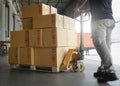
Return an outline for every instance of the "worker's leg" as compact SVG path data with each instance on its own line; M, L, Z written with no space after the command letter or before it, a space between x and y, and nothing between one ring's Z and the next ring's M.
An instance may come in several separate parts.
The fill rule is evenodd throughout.
M105 41L109 39L106 39L108 32L107 34L108 29L107 31L108 27L108 25L109 23L113 25L113 21L111 20L104 19L106 20L101 20L93 22L92 23L92 34L93 42L98 53L101 59L101 68L100 66L99 70L104 71L106 70L104 69L108 69L111 68L112 64L112 59L111 61L112 55L111 57L110 47L108 46L108 42ZM111 33L108 34L111 35Z
M111 43L112 45L111 38L112 28L108 28L110 29L107 29L106 34L106 43L108 47L110 52L111 52Z
M94 77L96 77L98 81L98 82L102 83L106 82L105 83L109 81L113 81L118 80L118 79L115 72L112 64L112 60L111 60L112 58L110 48L111 43L110 45L111 33L114 26L114 21L109 19L106 19L104 20L95 21L92 26L93 26L92 31L93 42L98 53L101 59L101 65L98 69L98 71L94 73Z
M112 31L115 25L115 24L114 20L108 21L108 24L106 25L108 28L106 32L106 42L108 47L111 53L111 46L112 42L111 41L111 37Z
M111 53L111 44L113 43L111 42L111 34L112 34L112 30L113 30L113 28L115 27L115 21L114 20L107 20L106 22L108 23L106 23L107 30L106 30L106 44L107 44L109 51ZM112 65L110 68L106 69L107 72L110 72L111 71L113 72L113 70L114 69ZM112 59L112 58L111 58ZM112 61L112 60L111 61ZM109 62L108 62L109 63Z

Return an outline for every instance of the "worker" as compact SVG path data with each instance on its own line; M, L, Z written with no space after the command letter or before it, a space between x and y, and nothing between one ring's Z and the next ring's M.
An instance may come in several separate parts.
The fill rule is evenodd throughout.
M94 77L97 78L98 82L101 83L105 83L109 81L113 81L118 80L115 70L113 66L111 52L110 46L111 44L111 35L112 31L115 26L115 22L113 17L112 14L112 0L79 0L79 4L78 2L74 10L77 12L80 12L80 9L84 6L87 1L89 1L89 5L91 16L91 30L93 42L96 50L99 55L101 60L101 64L98 68L97 72L94 73Z

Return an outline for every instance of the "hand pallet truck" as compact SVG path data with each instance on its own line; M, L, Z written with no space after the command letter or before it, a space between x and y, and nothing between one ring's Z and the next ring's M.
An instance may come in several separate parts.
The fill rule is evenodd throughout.
M78 49L69 49L64 59L63 60L62 64L61 65L60 70L71 70L75 72L79 71L82 72L85 70L85 67L83 62L82 61L84 58L84 45L83 30L83 16L84 12L81 12L80 20L76 20L80 22L80 27L81 27L80 31L81 29L80 38L80 48ZM74 11L74 15L75 17L75 13Z

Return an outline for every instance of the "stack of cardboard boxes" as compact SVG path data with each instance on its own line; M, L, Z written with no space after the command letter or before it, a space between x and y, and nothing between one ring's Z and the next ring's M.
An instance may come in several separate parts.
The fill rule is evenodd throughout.
M10 40L11 38L11 46L9 50L9 61L10 65L15 65L19 64L24 65L43 66L52 67L53 71L59 72L59 68L64 57L69 48L75 48L76 46L76 42L75 23L74 19L70 18L66 16L63 16L59 14L57 14L57 9L51 6L50 6L43 4L37 4L39 5L35 5L27 6L22 8L23 30L21 31L13 31L12 30Z

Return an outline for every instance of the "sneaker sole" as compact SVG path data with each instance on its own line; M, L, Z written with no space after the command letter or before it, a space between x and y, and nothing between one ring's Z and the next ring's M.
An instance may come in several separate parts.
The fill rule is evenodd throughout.
M115 81L119 79L117 78L115 79L111 79L107 80L106 78L106 80L102 79L97 79L98 83L105 83L111 81Z

